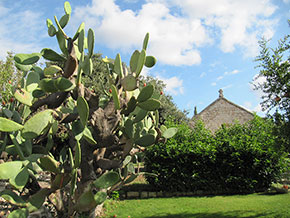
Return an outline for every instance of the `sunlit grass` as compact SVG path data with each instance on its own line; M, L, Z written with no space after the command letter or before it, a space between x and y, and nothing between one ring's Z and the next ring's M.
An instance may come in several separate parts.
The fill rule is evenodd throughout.
M210 197L190 197L168 198L159 198L139 200L129 200L119 201L112 203L112 201L106 204L107 211L106 212L106 218L116 217L121 218L201 218L242 218L240 217L256 218L261 217L266 218L286 218L290 217L290 194L263 195L261 194L253 194L249 195L220 196Z

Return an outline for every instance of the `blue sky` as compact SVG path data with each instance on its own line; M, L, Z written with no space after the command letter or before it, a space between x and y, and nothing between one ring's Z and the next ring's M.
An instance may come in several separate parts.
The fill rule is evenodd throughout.
M95 51L112 58L119 52L123 61L128 63L130 56L135 49L140 49L146 32L150 33L149 47L147 53L156 57L158 62L154 68L144 70L143 74L150 75L164 81L167 86L165 92L172 95L175 103L180 110L187 109L191 118L195 106L197 106L198 113L218 97L218 90L222 88L227 99L263 116L259 104L261 100L261 92L253 91L250 83L259 71L254 60L259 53L258 41L263 37L272 39L270 45L275 46L278 40L289 33L290 28L286 22L290 17L290 0L166 0L148 0L144 1L128 0L71 0L72 12L70 23L65 30L72 37L80 24L83 20L88 28L94 29L96 38ZM52 0L48 1L32 0L0 0L0 59L4 59L8 50L17 53L26 53L39 52L42 48L46 47L58 50L56 39L47 36L46 18L52 19L55 14L59 19L63 14L63 8L64 0ZM263 83L263 77L258 80Z

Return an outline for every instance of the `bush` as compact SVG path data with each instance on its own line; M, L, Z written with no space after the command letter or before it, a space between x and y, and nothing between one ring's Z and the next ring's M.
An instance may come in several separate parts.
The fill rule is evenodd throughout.
M177 134L164 145L158 144L148 148L145 154L145 167L147 171L157 174L157 177L147 177L149 183L158 189L164 191L194 191L199 190L222 193L245 193L266 190L274 182L281 172L281 165L282 155L274 151L275 138L271 133L271 123L256 116L253 120L243 125L237 124L227 127L223 126L214 136L206 129L202 123L198 123L192 131L186 124L178 125L179 130Z

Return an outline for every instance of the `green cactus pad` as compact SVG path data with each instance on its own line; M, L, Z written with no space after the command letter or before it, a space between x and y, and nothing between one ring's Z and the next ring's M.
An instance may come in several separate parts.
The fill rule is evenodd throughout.
M160 105L160 101L159 101L155 99L151 98L146 101L138 103L138 106L143 109L149 111L154 111L158 109L159 109Z
M155 136L156 138L158 134L156 130L155 129L151 129L147 132L150 134Z
M109 172L104 174L93 182L93 185L98 189L105 189L110 187L114 185L121 180L118 173L113 171L111 171Z
M25 122L24 127L22 131L22 137L26 139L30 139L35 138L42 133L42 131L46 128L49 123L51 123L53 117L52 116L53 110L45 110L40 112L39 112L30 118L30 119Z
M40 82L40 77L38 73L34 71L32 71L27 75L26 84L26 90L30 92L31 92L37 88L38 86L39 80Z
M32 96L35 98L39 98L44 96L45 94L45 92L40 89L35 89L34 91L33 89Z
M154 91L154 89L153 84L152 86L151 84L147 86L142 89L137 98L137 100L139 103L142 102L146 101L150 98L151 98L152 95Z
M126 116L127 116L132 112L135 110L137 104L137 100L136 100L135 96L132 96L129 101L127 105L127 108L121 112Z
M66 58L65 58L57 53L51 49L47 48L43 48L45 49L42 49L41 53L44 58L50 61L59 61L63 62L66 61Z
M77 171L76 169L73 169L71 174L72 174L71 180L70 183L71 181L70 188L70 195L73 196L75 192L76 189L77 177L78 176Z
M85 27L85 23L83 22L82 22L79 27L72 40L74 41L78 38L80 33Z
M133 121L129 119L128 118L125 122L124 126L125 128L125 132L126 134L130 139L133 138Z
M129 163L127 166L128 172L131 174L135 174L135 168L133 163Z
M146 56L145 65L145 66L149 68L153 67L156 63L157 61L155 57L153 56Z
M55 80L54 81L54 85L59 91L63 91L65 92L73 90L75 87L75 86L70 80L63 77L60 77Z
M84 43L85 37L85 33L84 29L82 29L79 34L78 39L78 49L81 54L84 50L84 45L85 41Z
M29 176L29 173L27 167L23 167L20 171L14 178L10 178L9 181L10 184L14 187L19 190L22 190L26 184L28 180Z
M50 156L48 155L46 155L44 156L39 159L41 167L45 170L53 173L58 174L60 173L60 163Z
M128 114L129 114L134 111L136 107L137 101L135 97L136 96L132 96L129 101L127 105L127 110Z
M136 72L136 76L137 78L140 74L145 63L146 56L146 52L143 48L139 56L137 64Z
M62 16L59 22L60 26L63 28L66 26L69 21L70 17L70 14L66 14Z
M21 71L26 72L30 71L32 69L33 65L23 65L16 62L15 61L15 65L17 69Z
M29 212L27 208L22 208L14 210L9 214L9 218L13 218L24 217L28 217L29 213Z
M84 62L82 62L82 68L84 72L86 75L90 75L91 74L93 70L93 65L91 57L90 59L89 56L86 56L84 60Z
M121 80L121 85L122 85L125 91L132 91L136 89L137 87L137 82L136 78L132 75L131 74L126 76Z
M79 141L77 141L75 152L75 168L78 168L80 166L81 160L81 146Z
M163 134L167 129L168 128L164 125L162 125L161 124L160 129L162 133Z
M64 36L62 32L60 31L59 30L56 34L57 39L59 46L59 47L61 50L63 54L67 56L68 55L67 44Z
M122 164L124 166L126 166L132 159L132 157L128 155L128 157L127 155Z
M0 131L3 132L12 132L23 129L23 126L9 119L3 118L5 117L0 117Z
M49 77L54 76L57 74L62 72L63 71L62 68L56 65L52 65L50 66L45 68L43 72L45 77Z
M84 127L81 122L80 120L77 120L73 122L72 125L72 131L75 137L75 139L79 141L83 137L84 131Z
M77 108L80 118L82 125L85 127L87 124L89 113L89 107L87 101L83 98L85 97L78 97L77 102Z
M79 212L89 211L97 205L95 201L94 196L91 190L89 190L84 192L83 192L79 198L76 204L74 209Z
M120 78L123 78L124 74L123 76L123 71L121 57L119 53L116 55L116 57L114 63L114 72L118 75L119 75Z
M64 4L64 10L66 14L71 14L71 7L69 2L67 0Z
M146 50L147 48L148 43L149 39L149 33L146 33L145 37L143 41L143 49Z
M56 34L57 31L53 24L53 22L49 19L47 19L46 24L47 22L48 31L48 35L52 37Z
M94 196L95 203L98 205L102 203L106 200L107 196L107 193L105 192L97 192Z
M38 210L43 204L45 200L45 199L50 192L50 189L48 188L43 188L38 191L38 192L31 196L30 197L28 200L28 205L27 207L30 213L31 212Z
M14 60L18 63L24 65L29 65L34 64L40 59L41 55L40 53L25 54L19 53L14 56Z
M162 136L165 138L171 138L172 137L177 133L178 129L176 128L172 128L174 127L166 129L163 133L162 131Z
M0 179L7 180L11 178L15 178L17 175L21 170L23 163L22 165L22 161L13 161L11 162L7 162L0 164Z
M117 89L115 85L111 85L111 88L113 100L115 105L115 109L118 110L120 109L120 103L118 95Z
M53 93L58 91L58 89L55 85L54 81L56 80L53 79L46 78L42 79L39 83L39 86L44 92Z
M136 116L135 117L133 121L135 123L139 122L145 118L147 116L148 112L147 110L140 109Z
M136 72L138 61L140 54L141 53L137 50L135 50L132 55L130 59L130 69L132 73L135 72Z
M32 97L31 93L30 93L24 89L20 89L22 90L16 90L14 94L14 97L20 102L26 105L31 106L32 104L33 97Z
M7 118L11 118L13 116L13 112L10 110L6 108L2 108L2 111ZM0 124L1 126L1 122L0 120Z
M135 180L138 176L138 174L134 174L130 175L130 176L126 181L125 179L124 184L126 184L130 183Z
M83 134L84 139L89 143L94 145L98 143L94 140L94 139L90 129L87 127L85 127Z
M91 57L92 57L94 49L94 36L95 38L94 33L94 31L90 28L88 31L87 41L88 47L88 56Z
M0 193L0 197L1 197L10 203L14 205L20 206L23 207L26 205L26 202L19 196L14 192L11 190L6 189L6 190L1 191Z
M155 136L150 134L146 134L148 135L145 135L135 141L136 144L141 146L146 147L151 145L154 144L155 140Z

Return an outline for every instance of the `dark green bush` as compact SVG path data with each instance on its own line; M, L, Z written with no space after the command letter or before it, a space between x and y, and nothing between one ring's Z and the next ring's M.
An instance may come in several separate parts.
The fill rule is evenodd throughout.
M198 123L192 131L186 124L178 125L179 132L171 139L164 144L158 144L151 147L145 152L145 167L147 171L157 174L157 177L147 177L148 182L156 188L165 191L193 191L200 190L219 193L245 193L266 190L277 177L280 174L281 168L282 155L275 152L273 148L275 141L275 137L271 134L272 128L272 123L264 120L256 116L255 119L244 125L237 124L227 127L223 126L214 136L207 130L206 130L202 123Z

